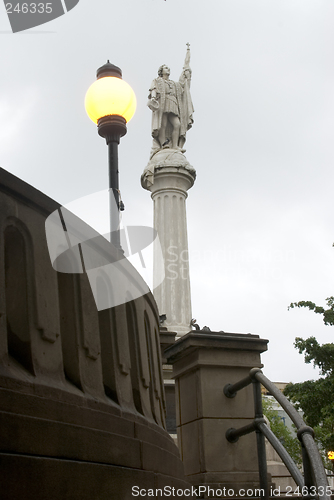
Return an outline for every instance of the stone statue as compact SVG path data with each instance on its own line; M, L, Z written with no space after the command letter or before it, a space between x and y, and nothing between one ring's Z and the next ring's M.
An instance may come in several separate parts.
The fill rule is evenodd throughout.
M158 77L153 80L149 93L148 107L152 110L152 133L153 141L152 154L163 148L168 148L184 152L183 148L186 138L186 133L191 127L193 123L193 118L192 116L194 111L190 93L191 71L189 64L190 62L190 44L187 42L187 50L183 69L179 81L175 82L169 79L170 71L169 67L165 65L160 66L158 73Z

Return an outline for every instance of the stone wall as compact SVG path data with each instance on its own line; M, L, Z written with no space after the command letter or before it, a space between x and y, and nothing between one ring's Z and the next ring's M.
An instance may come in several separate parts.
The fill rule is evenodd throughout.
M159 342L158 311L151 293L113 308L97 311L86 274L65 274L54 271L50 262L45 234L45 218L60 206L41 193L0 168L0 471L1 499L111 499L131 499L131 486L154 488L165 485L185 487L182 465L178 451L165 429L165 406Z

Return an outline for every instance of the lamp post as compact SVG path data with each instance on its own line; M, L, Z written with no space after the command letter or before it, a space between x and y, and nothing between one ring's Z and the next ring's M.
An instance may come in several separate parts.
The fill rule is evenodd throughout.
M118 145L121 137L125 135L127 131L126 123L132 118L136 108L136 98L132 89L122 78L122 70L108 61L101 67L97 71L97 80L91 85L86 94L85 101L86 112L93 122L97 124L98 134L105 139L108 147L109 171L110 227L110 240L117 249L121 250L120 240L119 223L120 200L119 191L118 152Z

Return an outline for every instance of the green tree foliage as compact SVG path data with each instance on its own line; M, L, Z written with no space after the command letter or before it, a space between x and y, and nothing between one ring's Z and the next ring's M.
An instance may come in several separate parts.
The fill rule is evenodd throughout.
M297 307L299 308L304 307L315 312L315 313L323 315L323 321L325 325L334 325L334 297L333 296L326 298L327 309L321 306L318 306L314 303L310 301L303 301L291 303L288 309L291 309Z
M271 402L267 398L263 398L263 411L264 415L268 418L271 430L276 436L286 449L292 458L299 467L302 463L301 447L298 438L292 435L292 434L282 419L279 415L277 410L273 409Z
M317 380L311 380L300 383L290 384L285 388L284 393L297 408L301 408L304 413L303 417L306 423L314 428L316 439L327 456L328 450L334 450L334 343L319 344L315 337L310 337L305 340L297 336L294 345L299 352L304 355L305 362L310 363L319 368L322 376ZM309 301L303 301L296 303L292 303L289 308L300 307L305 307L317 314L321 314L325 325L334 325L334 297L330 297L326 299L327 308L321 307Z

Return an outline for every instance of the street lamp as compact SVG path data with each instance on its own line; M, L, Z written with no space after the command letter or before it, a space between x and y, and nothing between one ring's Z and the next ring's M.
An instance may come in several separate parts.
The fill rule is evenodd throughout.
M328 454L327 455L329 460L330 460L333 467L333 471L334 469L334 451L328 451Z
M104 138L108 146L109 167L110 211L110 225L111 241L117 248L121 250L120 240L119 223L120 198L119 193L118 146L121 137L125 135L127 131L126 123L133 117L136 107L136 97L131 87L122 78L122 70L108 61L101 67L97 71L97 80L91 85L86 94L85 101L85 107L88 115L93 122L97 124L98 134Z

